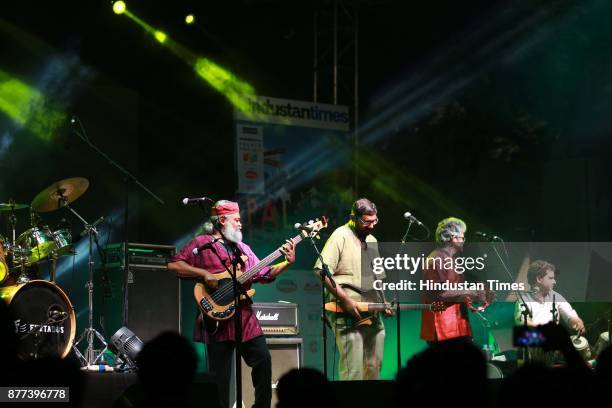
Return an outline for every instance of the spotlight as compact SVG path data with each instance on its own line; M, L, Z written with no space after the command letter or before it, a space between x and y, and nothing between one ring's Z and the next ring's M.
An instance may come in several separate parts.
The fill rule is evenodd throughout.
M185 17L185 23L188 25L193 24L195 21L195 16L192 14L190 14Z
M143 346L143 342L130 330L126 327L121 327L110 339L109 348L127 364L133 367L135 364L136 359Z
M158 42L162 43L162 44L166 42L167 36L164 32L160 31L155 31L154 34L154 36Z
M124 1L117 1L113 3L113 9L114 13L118 15L123 14L126 10L126 5Z

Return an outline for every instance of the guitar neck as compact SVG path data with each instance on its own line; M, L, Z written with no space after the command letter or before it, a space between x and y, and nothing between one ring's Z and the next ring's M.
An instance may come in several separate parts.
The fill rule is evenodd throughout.
M381 312L387 309L397 310L397 305L389 303L366 303L368 312ZM402 311L409 310L415 311L413 310L431 310L432 308L430 304L400 304L398 308Z
M279 248L251 267L244 273L238 278L238 283L242 284L248 281L258 273L264 268L270 264L283 255L280 246ZM298 235L293 238L294 245L296 245L301 242L303 238L302 235Z

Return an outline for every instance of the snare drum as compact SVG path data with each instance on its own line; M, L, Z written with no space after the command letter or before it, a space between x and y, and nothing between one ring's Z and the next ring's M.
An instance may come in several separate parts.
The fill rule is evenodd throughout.
M68 297L60 287L51 282L40 280L33 280L26 283L0 288L0 296L8 305L14 319L14 324L18 340L18 356L23 360L44 357L58 357L63 358L67 356L73 344L76 330L76 321L73 307Z
M26 264L29 264L37 262L49 256L54 249L56 245L53 234L47 225L28 229L24 233L20 234L16 241L16 245L31 251L30 255L27 259Z

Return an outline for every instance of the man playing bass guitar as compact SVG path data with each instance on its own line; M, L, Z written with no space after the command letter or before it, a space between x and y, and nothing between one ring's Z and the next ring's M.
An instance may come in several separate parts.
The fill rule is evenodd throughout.
M242 242L242 228L238 204L234 202L222 200L213 205L209 222L204 225L204 234L198 236L181 249L168 265L168 269L182 278L196 278L213 291L220 282L212 275L223 273L232 268L232 261L237 257L244 265L241 269L246 270L260 262L248 245ZM259 323L251 307L251 301L247 299L240 304L241 315L242 341L238 346L240 353L245 361L252 369L252 378L255 391L255 408L270 408L272 392L271 385L271 356ZM218 385L220 401L223 408L229 408L229 398L232 357L236 345L233 319L214 321L206 319L200 314L194 328L194 340L207 344L209 369L215 373ZM242 286L244 290L249 289L251 283L268 283L295 262L295 246L293 240L288 240L280 250L285 257L285 261L263 268Z

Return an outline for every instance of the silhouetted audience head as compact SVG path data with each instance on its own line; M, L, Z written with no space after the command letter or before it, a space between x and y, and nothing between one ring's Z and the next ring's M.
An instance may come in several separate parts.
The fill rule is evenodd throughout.
M8 306L4 301L0 300L0 343L2 346L3 364L4 368L0 374L0 385L5 386L12 375L10 370L14 370L18 363L17 352L17 337L15 332L14 319L13 319Z
M596 374L599 380L602 384L612 385L612 347L608 346L601 352L597 358L596 370Z
M277 395L278 399L277 408L315 408L336 407L337 403L330 383L321 372L315 369L307 368L302 368L298 369L292 369L280 378L277 387Z
M485 406L487 402L486 361L481 351L467 340L459 339L437 343L431 346L411 358L405 367L400 370L396 380L395 403L397 407L409 406L414 407L449 406L466 405L476 408Z
M189 341L177 333L171 332L164 332L145 344L137 358L138 372L140 383L149 398L156 398L160 395L171 396L179 398L186 398L194 379L198 361L195 350Z

